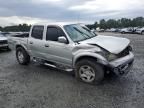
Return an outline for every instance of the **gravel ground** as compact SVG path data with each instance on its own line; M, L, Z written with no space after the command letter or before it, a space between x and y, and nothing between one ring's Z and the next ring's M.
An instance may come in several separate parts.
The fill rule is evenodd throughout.
M105 79L101 85L94 86L86 84L76 81L72 74L68 73L58 70L46 67L36 64L32 63L27 66L22 66L17 63L15 56L15 52L0 51L0 108L144 108L144 35L128 34L99 33L105 35L113 35L118 36L125 37L130 39L134 49L135 59L134 66L130 73L127 76L119 77L112 76Z

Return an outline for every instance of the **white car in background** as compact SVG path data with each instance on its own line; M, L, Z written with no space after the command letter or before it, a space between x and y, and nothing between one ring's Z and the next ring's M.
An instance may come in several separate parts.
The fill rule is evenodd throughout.
M116 29L115 28L111 28L110 31L111 32L116 32Z
M123 34L128 33L134 33L134 29L132 28L124 28L119 31Z
M136 33L144 35L144 27L138 29L137 28Z
M3 48L9 49L8 44L8 39L2 35L0 33L0 49Z

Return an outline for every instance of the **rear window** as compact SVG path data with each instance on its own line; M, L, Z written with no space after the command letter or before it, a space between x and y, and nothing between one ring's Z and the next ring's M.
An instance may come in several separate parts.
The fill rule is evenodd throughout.
M36 39L41 39L42 41L43 36L44 26L33 26L32 32L31 36Z

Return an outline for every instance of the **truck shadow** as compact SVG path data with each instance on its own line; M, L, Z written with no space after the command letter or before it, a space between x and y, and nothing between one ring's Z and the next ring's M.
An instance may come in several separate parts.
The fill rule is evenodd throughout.
M75 75L74 71L71 71L69 72L59 69L44 65L42 65L35 63L37 64L33 63L31 64L36 65L40 68L47 69L53 71L54 71L59 74L63 74L65 76L66 75L68 77L73 77L74 81L75 79ZM106 85L111 83L115 83L119 82L120 79L123 80L119 77L121 76L118 76L113 73L109 74L106 74L103 81L102 82L102 83L94 85L94 86L98 86L101 85L99 86ZM88 85L85 83L77 81L77 83L82 83Z

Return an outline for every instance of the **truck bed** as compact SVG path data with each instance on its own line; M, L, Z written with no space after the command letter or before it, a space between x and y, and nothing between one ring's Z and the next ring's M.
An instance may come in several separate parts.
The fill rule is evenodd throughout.
M28 38L28 37L17 35L13 36L9 36L8 38L8 42L10 49L15 50L16 49L16 45L21 45L27 48Z

